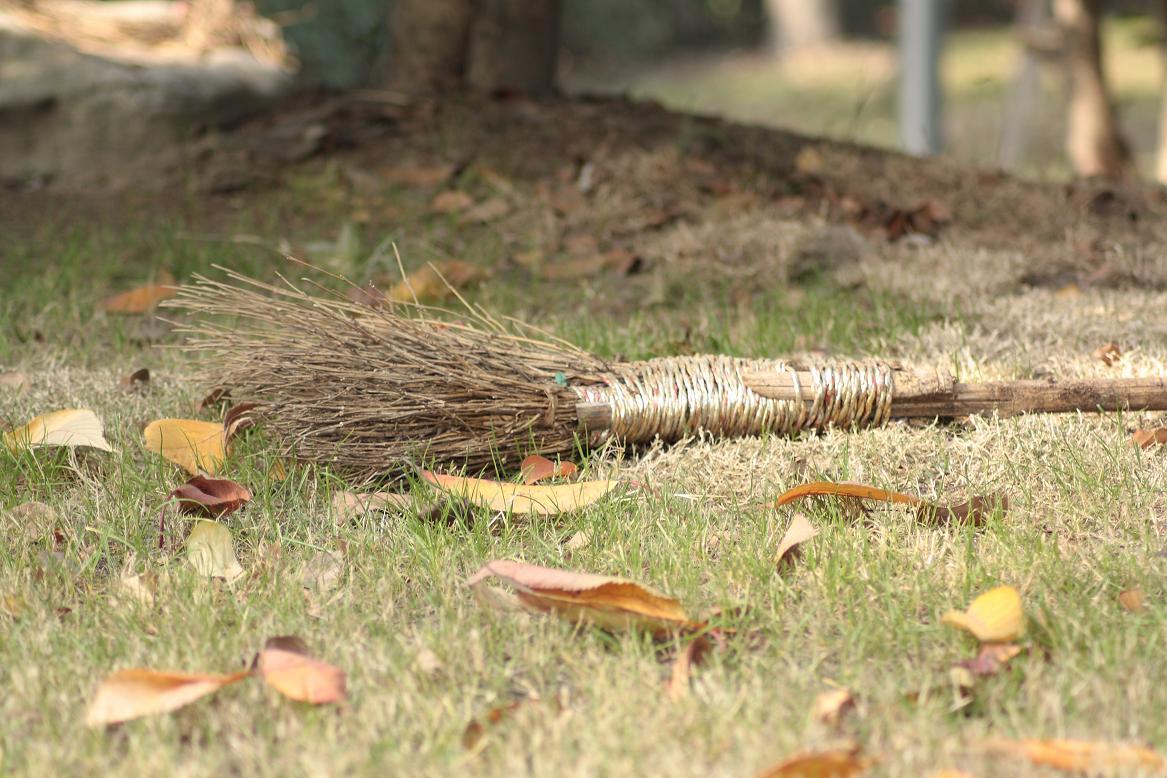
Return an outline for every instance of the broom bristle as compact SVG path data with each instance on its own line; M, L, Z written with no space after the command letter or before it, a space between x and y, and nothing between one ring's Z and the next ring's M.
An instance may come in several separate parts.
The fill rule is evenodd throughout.
M508 465L522 452L570 453L576 444L575 394L565 386L598 383L608 368L602 360L567 344L504 324L469 306L459 322L447 320L431 309L413 305L373 308L351 302L336 294L311 294L286 281L277 287L228 271L229 283L196 276L195 284L184 286L170 304L194 315L181 329L189 336L185 348L202 352L203 376L230 390L232 397L266 403L265 425L292 457L331 466L348 477L365 478L398 474L411 463L434 461L478 470L496 464Z

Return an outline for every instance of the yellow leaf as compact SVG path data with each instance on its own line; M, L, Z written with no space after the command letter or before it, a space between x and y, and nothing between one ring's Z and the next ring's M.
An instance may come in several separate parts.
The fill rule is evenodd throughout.
M198 475L201 471L211 476L220 468L226 456L226 442L225 429L221 423L184 419L159 419L148 424L143 432L146 448L159 454L180 466L193 475Z
M999 739L986 742L986 747L990 752L1005 756L1024 758L1035 764L1053 767L1061 770L1078 772L1091 770L1111 772L1121 770L1144 769L1161 770L1167 767L1167 761L1154 750L1142 747L1091 741L1067 740L1011 740Z
M855 700L851 692L844 688L837 688L820 693L816 698L813 705L811 715L813 719L830 726L838 725L843 716L855 706Z
M91 409L65 409L38 416L20 428L4 433L3 439L9 450L14 451L20 448L38 446L62 446L67 447L86 446L112 452L112 446L104 439L102 423Z
M950 611L941 618L943 623L968 631L982 643L1009 643L1015 641L1024 634L1025 628L1021 598L1016 589L1008 586L999 586L984 593L976 598L965 611Z
M242 680L251 674L245 671L228 675L194 674L159 671L144 669L128 669L114 673L101 683L86 712L86 724L91 727L121 722L148 715L168 712L180 708L225 686Z
M244 571L235 554L232 537L227 527L215 521L199 521L192 529L185 542L187 560L202 575L223 578L230 582L242 575Z
M344 672L335 666L316 659L310 655L303 641L296 637L282 636L269 639L256 659L256 669L267 684L288 698L313 704L338 703L346 698L346 677Z
M475 591L487 578L496 577L511 585L516 590L518 598L528 609L552 613L569 621L588 623L612 630L646 629L655 633L698 626L691 622L678 601L650 588L625 579L548 568L507 560L495 560L486 564L466 582Z
M617 482L611 480L582 482L554 485L524 485L433 473L427 471L423 473L426 480L446 492L475 504L497 511L524 514L553 515L576 510L599 500L614 488Z
M757 778L849 778L864 771L878 760L859 756L859 747L852 747L799 754L769 768L759 774Z

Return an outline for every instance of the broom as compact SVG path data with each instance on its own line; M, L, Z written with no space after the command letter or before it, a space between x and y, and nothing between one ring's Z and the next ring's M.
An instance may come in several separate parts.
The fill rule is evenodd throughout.
M898 364L874 361L799 364L776 359L747 359L713 355L663 358L637 362L609 362L513 320L501 321L468 304L462 321L452 321L416 304L371 309L334 293L312 294L288 282L271 285L226 270L229 283L198 277L169 303L192 313L187 347L207 353L205 373L235 396L266 403L265 423L293 457L330 466L349 477L366 478L400 473L409 462L430 461L481 470L491 465L506 468L524 451L558 456L611 439L633 444L655 440L674 441L701 431L723 436L796 433L833 427L853 429L882 425L891 419L953 417L982 413L1056 412L1129 409L1167 410L1167 381L1157 378L964 384L937 370L910 370Z

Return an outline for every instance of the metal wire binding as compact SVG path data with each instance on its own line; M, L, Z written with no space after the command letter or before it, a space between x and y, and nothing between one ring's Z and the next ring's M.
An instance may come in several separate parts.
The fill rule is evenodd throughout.
M694 356L656 359L631 364L619 373L607 377L607 384L572 387L580 401L607 403L611 418L609 429L593 434L593 445L613 436L627 442L647 442L657 437L672 441L702 430L721 436L733 437L767 432L790 435L806 429L855 428L884 425L890 416L893 387L891 369L882 363L838 363L810 367L814 395L812 402L770 399L751 390L742 379L742 372L788 372L797 392L799 388L797 370L782 360L741 359L723 356Z

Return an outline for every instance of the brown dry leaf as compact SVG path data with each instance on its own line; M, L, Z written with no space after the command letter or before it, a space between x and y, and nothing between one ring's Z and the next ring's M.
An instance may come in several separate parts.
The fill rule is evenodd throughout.
M313 704L342 703L346 697L346 677L343 671L332 665L312 657L303 641L295 636L280 636L269 639L257 656L254 665L258 673L267 684L288 698Z
M446 190L436 195L431 202L429 207L432 212L442 214L449 214L462 211L473 205L474 201L470 195L460 190Z
M534 249L529 251L517 252L513 257L514 263L532 272L539 272L545 261L545 254L542 250Z
M396 302L411 302L415 300L441 300L452 296L454 289L466 288L484 279L487 275L480 267L458 260L448 260L435 264L429 264L409 274L407 278L397 283L383 296L387 299Z
M570 552L578 551L586 547L591 541L591 534L586 530L581 530L574 533L564 544L564 550Z
M1163 770L1167 765L1167 761L1154 750L1143 747L1091 741L1069 740L1017 740L997 739L986 742L985 746L988 751L997 755L1029 760L1034 764L1047 766L1066 771Z
M458 219L459 224L464 225L475 223L488 223L496 220L508 214L512 208L509 202L501 197L492 197L463 212Z
M0 372L0 388L17 393L22 392L28 388L30 382L26 374L18 371Z
M837 688L820 693L816 698L813 704L811 714L812 719L832 727L837 726L844 715L855 708L855 699L851 692L844 688Z
M132 391L144 392L149 385L150 379L150 373L148 368L141 368L125 376L120 380L119 385L124 389Z
M177 464L193 475L198 475L201 471L213 475L221 466L226 456L226 431L223 424L189 419L160 419L149 423L143 431L146 448Z
M966 669L975 676L990 676L994 675L1022 651L1021 647L1012 643L986 643L981 645L978 655L974 658L959 662L958 666Z
M455 172L456 166L452 164L426 166L422 165L410 165L391 168L381 171L381 176L386 182L408 187L429 188L437 187L447 181Z
M1159 427L1151 429L1138 429L1132 435L1131 439L1132 443L1140 448L1145 450L1157 445L1162 445L1167 444L1167 427Z
M1141 588L1132 588L1120 592L1118 598L1123 608L1129 612L1136 613L1146 610L1145 601L1145 594Z
M475 748L482 740L486 733L488 727L493 727L508 719L527 703L540 702L538 697L528 697L505 705L492 708L483 715L470 721L463 732L462 739L463 747L468 750Z
M103 423L90 409L65 409L37 416L22 427L3 433L3 442L10 451L37 446L90 447L105 451L113 450L104 437Z
M229 479L214 479L197 475L169 494L178 499L180 512L186 514L200 514L218 518L232 513L251 500L252 494L247 488Z
M530 485L546 479L559 477L570 478L578 473L578 466L569 461L554 462L540 455L535 454L527 457L520 463L520 473L524 484Z
M389 492L361 493L343 491L335 494L332 499L331 506L337 522L341 523L361 514L375 510L391 510L408 508L413 504L412 499L409 495Z
M29 501L17 505L0 514L4 521L0 531L8 537L16 536L28 541L34 542L53 536L58 530L58 521L56 513L51 506L39 501Z
M540 273L541 277L547 280L574 280L593 277L603 272L614 271L623 274L632 274L639 269L639 257L622 248L614 248L604 253L560 261L543 266Z
M1009 586L998 586L980 595L971 603L966 611L948 611L941 619L943 623L968 631L983 643L1012 643L1025 633L1025 625L1021 598L1017 590Z
M779 545L776 555L776 565L780 567L786 562L791 561L799 545L813 538L818 534L818 530L812 526L806 516L800 512L796 512L793 516L789 525Z
M1008 508L1008 499L1001 495L975 495L968 500L954 505L936 505L928 503L916 507L915 511L917 518L924 522L941 525L958 524L980 527L998 510L1005 512Z
M670 677L666 683L666 694L670 700L677 702L688 697L690 690L690 685L692 669L700 665L704 660L713 645L706 635L699 635L688 643L677 655L672 665Z
M339 551L330 552L326 551L317 551L308 561L301 572L300 579L302 586L306 589L317 594L324 594L335 588L343 576L344 570L344 555Z
M173 711L229 685L247 678L251 673L244 671L227 675L195 674L139 669L129 669L116 672L105 679L99 686L86 712L86 725L92 727L118 723L144 716Z
M689 619L678 601L652 589L628 580L543 567L507 560L494 560L486 564L466 582L473 590L488 578L496 577L513 586L520 602L527 608L555 614L569 621L589 623L611 630L646 629L655 632L673 631L699 626Z
M427 481L447 493L472 503L495 511L520 514L555 515L579 509L600 500L616 487L617 482L613 480L591 481L554 485L524 485L434 473L425 470L422 475Z
M861 773L878 761L878 759L861 757L859 746L799 754L760 772L756 778L849 778Z
M226 526L214 521L198 521L192 529L185 542L187 560L200 574L210 577L220 577L230 582L243 575L244 571L236 556L230 532Z
M1121 349L1117 343L1111 342L1097 348L1092 352L1092 356L1108 366L1112 366L1116 362L1122 357L1123 353Z

